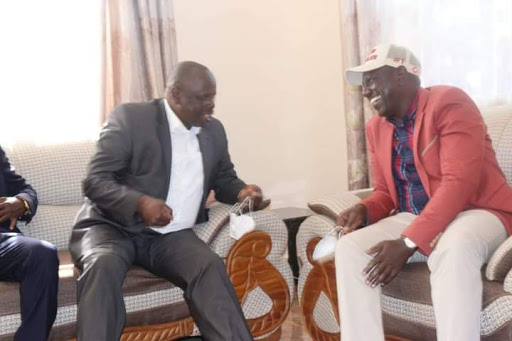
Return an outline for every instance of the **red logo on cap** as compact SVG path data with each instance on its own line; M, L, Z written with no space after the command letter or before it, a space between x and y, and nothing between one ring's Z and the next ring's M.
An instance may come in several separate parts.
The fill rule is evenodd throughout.
M377 59L378 55L371 55L367 57L365 61L373 60Z
M412 72L416 74L417 72L418 74L418 68L419 67L415 66L412 68Z
M398 63L402 63L402 65L404 60L403 58L399 58L397 57L393 59L393 62Z

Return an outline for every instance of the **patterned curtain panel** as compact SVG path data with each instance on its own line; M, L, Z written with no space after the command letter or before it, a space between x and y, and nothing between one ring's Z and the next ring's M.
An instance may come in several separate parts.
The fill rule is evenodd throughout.
M177 56L174 19L172 0L104 0L103 7L103 63L102 67L103 93L104 94L101 119L102 123L115 106L124 102L139 102L163 96L168 73L177 62Z
M422 62L422 86L441 84L455 85L463 89L481 106L505 104L512 102L512 71L510 60L512 53L512 0L385 0L340 0L341 17L342 63L344 69L360 64L372 47L380 43L393 43L409 47ZM345 81L344 92L348 146L348 174L350 190L371 186L365 142L365 124L373 114L367 101L363 101L360 87L351 87Z
M360 87L352 87L344 79L344 103L346 116L348 157L348 177L350 190L368 188L371 181L369 172L366 145L365 126L372 114L369 104L363 99ZM369 20L361 20L360 17L370 15L376 17L376 0L366 0L362 1L352 0L340 0L341 16L342 66L344 70L359 64L371 47L378 44L375 33L379 31L378 22Z

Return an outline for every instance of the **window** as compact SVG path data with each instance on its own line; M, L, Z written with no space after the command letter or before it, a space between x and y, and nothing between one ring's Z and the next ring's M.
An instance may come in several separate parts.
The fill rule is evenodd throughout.
M49 0L45 1L29 0L27 1L5 1L0 4L0 41L2 52L0 56L0 94L2 131L0 135L0 143L4 145L24 141L29 141L40 144L83 140L97 137L99 126L101 90L101 0L78 1L60 0Z
M512 1L508 0L388 0L384 1L359 2L360 33L375 39L374 44L390 42L409 47L415 53L422 63L422 85L448 84L457 86L463 89L480 105L504 104L512 102ZM369 6L375 6L369 11Z

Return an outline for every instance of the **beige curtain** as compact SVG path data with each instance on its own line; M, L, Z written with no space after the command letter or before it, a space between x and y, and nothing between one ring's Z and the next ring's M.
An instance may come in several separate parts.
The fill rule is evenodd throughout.
M363 101L361 87L352 87L344 79L344 104L346 116L348 159L348 179L350 190L360 189L369 187L370 183L366 145L365 126L372 114L371 110L367 101ZM366 0L362 1L352 0L341 0L340 4L341 16L342 65L343 70L360 64L361 60L368 54L370 48L377 44L374 33L379 31L378 23L370 20L360 20L361 14L374 16L373 12L377 11L376 0Z
M163 96L168 73L177 62L177 57L174 18L172 6L172 0L103 0L103 63L102 68L103 88L102 123L116 105L126 102L139 102Z

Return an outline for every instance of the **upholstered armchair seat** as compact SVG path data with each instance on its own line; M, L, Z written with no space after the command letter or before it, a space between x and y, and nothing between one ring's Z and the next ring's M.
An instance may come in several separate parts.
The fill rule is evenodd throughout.
M229 236L228 222L229 206L218 202L209 208L209 222L194 226L194 231L215 252L224 259L229 276L235 288L253 336L259 340L279 340L282 325L289 311L293 287L292 273L286 258L287 230L283 222L271 210L252 213L257 229L236 241ZM60 260L58 306L57 316L49 340L67 340L75 338L77 305L76 298L76 281L80 273L72 263L67 247L74 219L82 203L81 181L85 178L88 163L95 150L95 142L84 142L49 146L20 145L6 150L8 156L17 169L38 192L39 208L34 220L28 225L20 226L24 234L51 242L58 248ZM121 340L151 340L155 341L172 340L190 335L198 335L199 331L190 315L181 289L136 265L129 270L123 286L123 291L128 320ZM0 341L11 340L20 322L19 287L17 283L0 282Z
M331 195L310 202L309 207L318 214L308 218L301 226L297 238L297 251L301 266L298 287L298 297L307 330L314 340L340 340L340 334L334 260L321 264L312 260L312 253L317 243L335 224L335 217L344 210L350 207L372 192L368 189ZM383 287L382 306L385 334L412 340L436 340L435 320L430 291L429 271L425 263L407 264L401 273L387 285ZM512 340L512 237L509 237L497 250L482 270L484 287L481 316L481 340ZM501 167L510 185L512 185L512 106L503 106L482 111Z

